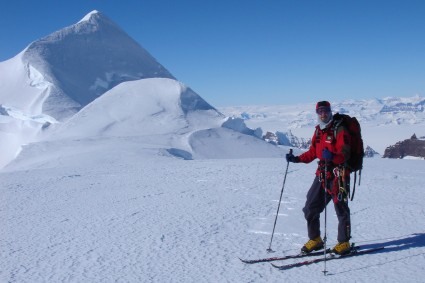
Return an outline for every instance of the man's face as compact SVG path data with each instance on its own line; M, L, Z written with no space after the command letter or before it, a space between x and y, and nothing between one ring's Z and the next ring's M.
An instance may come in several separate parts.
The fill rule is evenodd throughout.
M321 107L316 111L319 118L322 122L326 123L328 122L330 117L330 113L331 113L329 108L323 107Z

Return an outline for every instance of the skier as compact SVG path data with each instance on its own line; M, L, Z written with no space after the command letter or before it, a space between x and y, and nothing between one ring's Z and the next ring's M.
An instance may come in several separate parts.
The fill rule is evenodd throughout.
M334 122L330 103L327 101L321 101L316 104L316 112L318 116L318 123L309 150L299 156L295 156L291 153L287 154L286 158L288 162L300 163L309 163L318 158L319 160L315 178L307 195L305 206L303 210L307 225L309 241L300 249L304 253L309 253L315 250L323 249L324 243L320 234L320 214L332 198L338 221L338 243L332 250L332 252L342 255L350 252L350 245L349 241L351 237L350 218L350 210L348 206L348 200L350 176L350 171L344 167L344 163L350 156L349 132L342 125L334 130Z

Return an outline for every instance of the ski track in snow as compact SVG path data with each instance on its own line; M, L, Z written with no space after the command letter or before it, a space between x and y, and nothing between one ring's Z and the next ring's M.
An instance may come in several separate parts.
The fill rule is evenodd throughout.
M424 217L424 198L421 181L424 172L423 161L366 159L361 184L351 205L353 233L353 242L365 246L389 245L385 250L376 253L327 263L328 277L322 275L323 263L280 272L267 263L248 265L241 263L238 258L257 258L271 256L266 251L269 244L286 164L282 159L252 159L184 161L167 157L135 158L114 162L104 162L101 167L80 164L76 166L6 172L1 173L0 219L3 227L0 232L1 271L0 282L310 282L314 281L395 282L422 282L421 274L425 261L425 235L422 221ZM301 210L314 173L315 165L290 164L272 248L278 255L296 253L307 239L305 223ZM336 237L336 218L332 205L328 205L328 245L334 244Z

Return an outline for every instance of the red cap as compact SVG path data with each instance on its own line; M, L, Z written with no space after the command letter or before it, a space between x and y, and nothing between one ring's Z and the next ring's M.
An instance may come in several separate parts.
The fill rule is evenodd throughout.
M329 102L327 101L319 101L321 102L317 102L316 107L316 113L319 109L323 109L329 112L331 111L331 106Z

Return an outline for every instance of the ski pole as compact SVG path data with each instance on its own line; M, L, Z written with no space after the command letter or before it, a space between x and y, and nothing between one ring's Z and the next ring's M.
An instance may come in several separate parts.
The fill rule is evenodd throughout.
M328 166L328 162L329 161L325 160L325 176L324 187L325 185L324 194L325 215L324 224L324 240L323 238L324 244L324 268L323 272L326 277L327 273L326 257L327 245L327 193L328 185L327 176Z
M271 248L273 238L276 225L277 221L277 219L280 207L282 197L287 175L289 165L289 161L288 160L285 173L282 187L279 201L276 215L275 219L272 233L270 242L269 247L267 250L267 252L274 252ZM291 148L289 151L289 154L292 154L293 150Z

